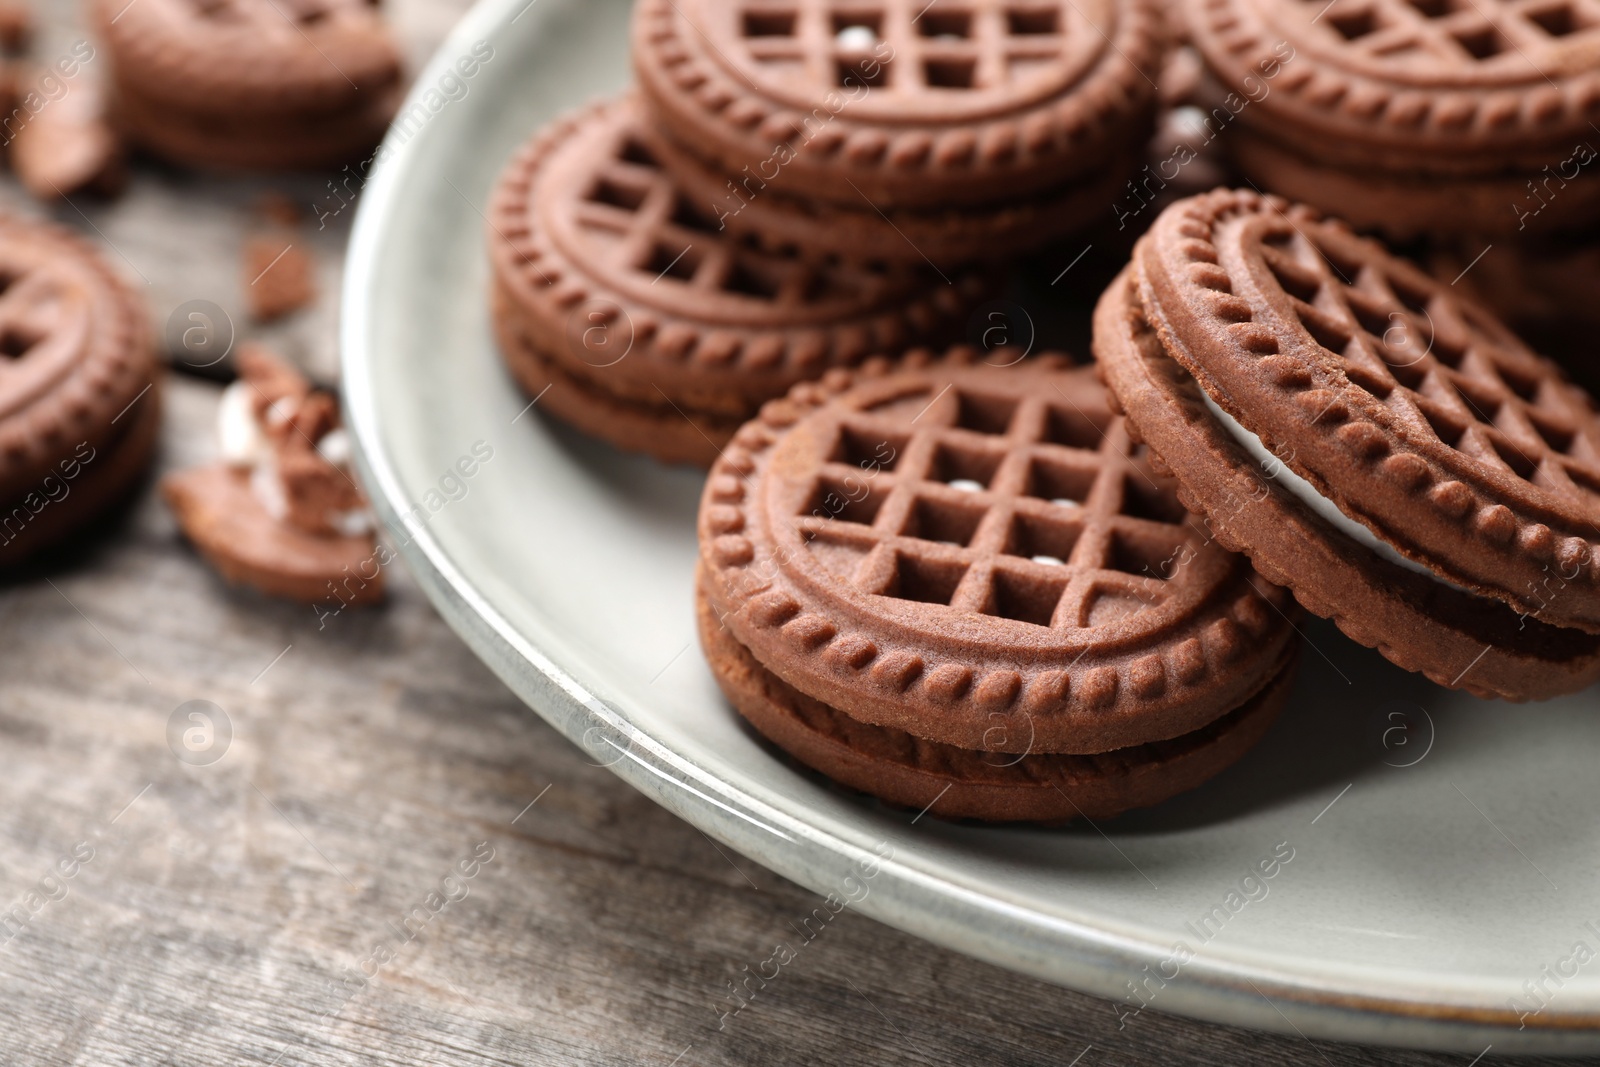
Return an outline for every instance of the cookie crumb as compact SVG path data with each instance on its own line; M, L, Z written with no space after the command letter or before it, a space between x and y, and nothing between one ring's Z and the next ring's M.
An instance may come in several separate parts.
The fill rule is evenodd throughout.
M258 322L274 321L309 306L315 299L314 262L308 251L289 233L256 234L246 240L243 257L245 290L251 317Z
M264 222L271 225L288 228L297 227L304 219L304 213L299 204L285 194L274 191L262 194L254 204L254 213Z

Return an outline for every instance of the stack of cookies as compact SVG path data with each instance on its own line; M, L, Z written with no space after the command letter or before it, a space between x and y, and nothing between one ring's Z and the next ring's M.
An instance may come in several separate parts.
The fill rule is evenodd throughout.
M951 817L1055 822L1151 804L1202 783L1242 755L1265 731L1285 701L1300 645L1288 594L1259 578L1244 558L1225 550L1181 507L1175 486L1137 445L1092 371L1047 355L1005 369L979 362L974 350L954 350L936 361L915 352L895 365L880 360L800 386L738 433L713 469L701 506L698 596L701 642L728 698L761 733L806 765L898 805Z
M1152 804L1213 776L1259 738L1284 699L1298 643L1295 600L1402 667L1483 697L1525 701L1576 692L1600 680L1600 413L1594 400L1458 289L1313 209L1251 191L1218 190L1168 206L1098 305L1093 348L1104 384L1047 356L1000 368L959 350L938 361L916 353L802 384L739 431L714 467L700 506L698 602L702 647L727 697L758 731L806 766L894 804L962 818L1052 821Z
M97 32L108 49L111 64L110 109L115 122L132 142L173 162L209 168L290 170L323 168L354 161L377 145L395 112L401 91L399 54L372 0L98 0L92 5Z
M1600 112L1600 23L1593 6L1579 0L1347 0L1323 5L1297 0L1204 0L1188 14L1193 40L1219 81L1242 100L1229 141L1238 162L1256 186L1337 214L1359 228L1381 230L1393 236L1470 232L1499 235L1553 232L1600 218L1600 140L1594 124Z
M711 466L699 513L698 622L707 661L728 699L758 732L803 765L890 803L949 817L1054 822L1153 804L1210 779L1258 741L1284 703L1298 658L1302 607L1437 684L1516 702L1573 693L1600 679L1600 408L1452 279L1440 279L1316 209L1272 194L1210 187L1234 173L1344 214L1358 227L1466 250L1488 233L1524 265L1537 246L1506 236L1585 227L1600 217L1600 192L1584 132L1600 108L1599 21L1572 1L1202 0L1167 28L1143 0L953 0L929 6L892 0L638 0L632 38L637 90L546 128L509 164L491 218L495 321L508 363L539 407L623 447ZM1125 268L1100 298L1092 326L1097 372L1017 351L926 347L960 323L996 267L1109 212L1126 242L1095 234ZM1567 269L1537 292L1569 314L1588 277ZM1592 250L1564 233L1579 267Z
M635 8L633 41L638 91L558 121L538 134L507 166L490 211L496 329L510 368L539 408L617 445L666 460L708 465L740 424L794 384L869 357L963 337L994 273L983 261L1006 260L1101 218L1141 154L1153 119L1162 27L1151 0L971 0L925 8L887 1L842 5L820 0L646 0Z

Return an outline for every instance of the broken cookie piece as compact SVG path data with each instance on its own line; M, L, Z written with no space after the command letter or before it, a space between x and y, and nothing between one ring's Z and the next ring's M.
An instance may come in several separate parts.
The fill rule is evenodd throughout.
M187 537L227 581L252 587L268 595L317 605L337 601L342 606L373 604L383 598L383 555L375 538L376 523L350 469L350 447L333 398L314 389L299 372L260 347L247 344L238 352L239 379L225 390L218 413L218 434L222 457L218 463L167 476L161 491Z
M251 236L246 241L243 254L243 269L246 295L252 319L258 322L270 322L293 313L311 304L315 298L315 264L309 253L290 234L275 231Z

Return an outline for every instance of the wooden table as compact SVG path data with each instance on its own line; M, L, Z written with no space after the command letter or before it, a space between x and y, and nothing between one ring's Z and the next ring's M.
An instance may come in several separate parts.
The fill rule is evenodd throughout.
M1375 1051L1225 1029L1146 1012L1121 1031L1113 1006L951 954L846 911L739 1016L718 1029L728 983L767 955L819 901L675 819L601 768L521 705L458 641L400 572L386 610L341 616L320 631L313 612L224 588L180 541L171 518L150 491L91 548L42 572L0 581L0 908L25 907L26 921L0 930L0 1062L7 1064L839 1064L1465 1064L1468 1057ZM323 183L204 178L142 165L128 194L112 205L61 206L54 215L93 238L147 293L157 323L187 299L212 299L233 313L243 336L267 338L324 376L334 373L334 290L348 217L301 233L322 264L324 297L316 308L271 331L243 323L238 247L251 226L249 204L268 187L311 203ZM216 385L171 375L163 470L209 457ZM233 733L223 759L206 767L181 763L168 745L169 719L192 699L224 708ZM464 0L409 0L389 6L419 61L465 5ZM76 38L74 5L52 2L41 57L63 53ZM37 211L7 184L7 206Z

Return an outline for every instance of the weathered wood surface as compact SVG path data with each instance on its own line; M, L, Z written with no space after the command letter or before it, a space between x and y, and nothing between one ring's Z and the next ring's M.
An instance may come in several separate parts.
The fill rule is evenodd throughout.
M1359 1049L1213 1027L1147 1012L1121 1032L1111 1005L976 963L845 912L726 1029L717 1028L728 981L767 956L820 901L711 842L599 768L524 708L469 653L400 573L387 610L342 616L319 632L313 613L223 588L181 543L170 519L150 492L93 547L40 573L0 582L0 906L26 917L0 929L0 1064L836 1064L1463 1064L1467 1058ZM60 208L55 215L94 238L145 288L156 319L190 298L240 308L237 256L253 197L273 183L199 178L145 167L118 204ZM326 374L332 370L335 282L344 221L308 236L325 268L322 304L288 325L263 333ZM172 377L163 467L206 458L216 387ZM166 740L173 710L196 698L223 707L234 732L224 758L208 767L179 763ZM419 56L464 5L458 0L411 0L391 7ZM53 4L43 55L72 44L73 5ZM278 186L309 200L318 181Z

